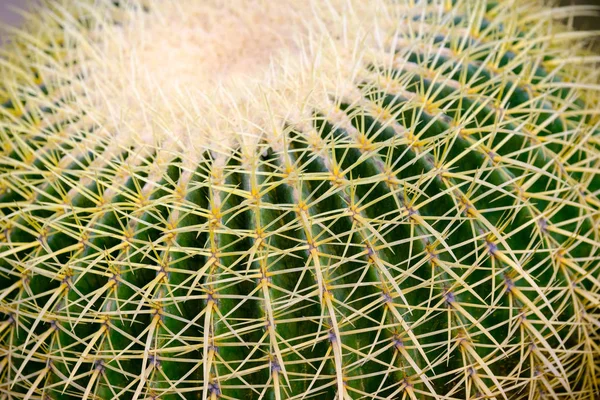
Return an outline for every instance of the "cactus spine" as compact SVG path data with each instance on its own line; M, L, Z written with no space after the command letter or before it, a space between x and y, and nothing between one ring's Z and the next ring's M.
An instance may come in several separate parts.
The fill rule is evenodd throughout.
M569 31L559 20L592 10L584 7L548 8L531 1L345 0L270 3L265 0L199 1L45 1L0 54L0 399L543 399L593 399L600 391L600 161L598 56L585 49L590 33Z

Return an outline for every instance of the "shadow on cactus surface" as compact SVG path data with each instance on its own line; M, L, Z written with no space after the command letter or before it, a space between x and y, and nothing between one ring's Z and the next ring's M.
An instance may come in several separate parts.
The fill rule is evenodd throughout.
M598 11L591 6L554 8L534 1L292 0L123 1L65 0L43 2L0 51L0 399L596 399L600 388L600 57L588 51L593 32L572 32L562 22L570 17Z

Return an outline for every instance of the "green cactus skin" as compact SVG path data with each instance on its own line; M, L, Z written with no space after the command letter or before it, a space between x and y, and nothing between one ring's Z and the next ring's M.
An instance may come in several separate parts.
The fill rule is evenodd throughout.
M152 129L169 133L152 142L119 130L135 132L142 115L124 113L121 126L107 116L124 105L126 73L119 82L93 78L116 63L102 51L103 37L138 18L150 18L161 2L46 2L0 54L0 399L596 399L600 391L600 87L599 58L585 49L590 33L569 31L559 20L591 10L585 7L545 8L533 2L437 1L335 1L312 4L339 10L339 23L317 30L334 49L356 48L352 55L319 53L324 60L353 61L315 69L300 93L308 98L292 101L293 113L278 107L294 89L275 85L251 92L248 111L234 124L219 101L198 100L201 110L171 93L158 95L150 89L137 97L159 96L139 106L144 116L165 113ZM239 126L226 140L214 134L201 143L168 141L176 128L195 132L222 121ZM150 102L192 112L169 119L167 108L150 111ZM370 13L380 25L353 29L363 13ZM250 125L260 138L249 144L243 136ZM262 110L269 118L255 117L252 110Z

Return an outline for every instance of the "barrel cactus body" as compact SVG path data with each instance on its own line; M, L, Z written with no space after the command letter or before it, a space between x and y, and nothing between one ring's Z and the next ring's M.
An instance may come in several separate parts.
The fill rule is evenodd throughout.
M563 20L591 9L571 7L553 9L531 2L378 0L280 1L46 1L2 49L0 62L0 399L594 399L600 392L600 138L598 57L585 49L589 33L568 30Z

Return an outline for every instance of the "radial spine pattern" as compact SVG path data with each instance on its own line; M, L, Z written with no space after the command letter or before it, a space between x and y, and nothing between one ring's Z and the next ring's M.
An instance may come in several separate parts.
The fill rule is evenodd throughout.
M373 0L283 1L276 6L264 0L198 1L45 1L0 53L0 399L547 399L595 399L600 390L600 58L585 48L592 33L570 31L561 21L594 10L584 7L550 8L535 2Z

